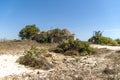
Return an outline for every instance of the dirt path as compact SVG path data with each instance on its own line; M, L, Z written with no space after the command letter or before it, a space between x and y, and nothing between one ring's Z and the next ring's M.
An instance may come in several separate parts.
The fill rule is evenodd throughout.
M100 45L96 45L92 44L91 47L96 48L105 48L110 50L114 50L115 51L120 50L120 46L110 46Z

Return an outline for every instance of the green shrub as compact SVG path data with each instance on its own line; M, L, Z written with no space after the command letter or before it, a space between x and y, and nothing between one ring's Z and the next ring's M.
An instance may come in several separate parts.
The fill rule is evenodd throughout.
M111 39L112 38L105 37L101 37L99 41L101 45L102 44L109 44L116 45L118 43L116 41Z
M90 38L89 37L88 41L94 44L105 44L116 45L117 43L117 41L110 39L112 38L106 37L103 36L101 31L95 31L94 35Z
M48 52L44 49L39 49L33 46L32 46L30 50L24 52L24 55L20 57L17 61L21 64L32 67L36 68L49 69L53 66L48 62L48 61L44 55Z
M117 43L117 41L110 39L112 38L102 36L102 33L99 31L95 32L95 35L90 38L89 39L88 41L94 44L105 44L116 45Z
M67 56L69 52L71 56L71 54L75 55L74 52L75 54L75 50L77 55L77 53L78 51L81 56L81 52L82 53L86 51L87 54L89 54L93 52L93 49L89 47L89 43L80 41L81 40L77 40L69 39L70 40L65 40L59 43L57 47L55 48L55 52L67 54Z
M116 39L115 41L119 44L120 44L120 39Z
M62 48L57 47L57 48L54 49L54 52L59 53L63 53L64 52Z
M49 37L47 33L42 33L40 38L37 40L35 41L42 43L48 43L49 41Z

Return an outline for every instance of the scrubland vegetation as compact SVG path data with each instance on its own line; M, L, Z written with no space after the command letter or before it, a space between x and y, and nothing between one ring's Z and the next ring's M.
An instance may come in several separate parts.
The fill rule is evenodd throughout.
M48 60L47 61L46 57L48 54L47 55L47 50L45 49L41 49L43 48L39 49L37 47L33 46L30 48L30 50L24 52L24 55L19 58L18 61L19 63L24 65L36 68L46 69L50 69L52 67L52 63L51 65Z
M21 65L23 65L35 70L39 70L37 72L27 73L27 72L24 74L22 73L18 75L8 76L2 79L3 80L10 80L8 79L15 80L119 80L120 78L120 64L119 66L120 60L120 50L114 50L105 48L91 47L92 44L109 45L115 45L113 46L120 44L120 40L118 39L114 40L110 38L106 37L102 35L101 31L96 31L94 35L86 42L82 41L78 39L74 39L69 30L65 29L58 29L58 28L51 30L45 31L47 32L41 31L40 33L40 29L39 29L34 25L28 25L20 31L19 34L22 40L18 40L4 41L0 42L0 55L8 53L14 55L20 55L20 57L15 61ZM43 72L39 71L41 70L46 70ZM55 40L60 38L60 41ZM37 38L36 35L40 35Z
M62 30L57 28L57 29L50 30L47 32L41 32L43 33L37 35L39 35L36 39L35 36L36 38L37 33L34 37L32 34L34 33L29 33L33 31L31 30L33 29L34 32L35 30L34 28L36 28L36 30L37 28L36 33L39 29L33 25L31 26L29 26L31 25L27 26L23 29L20 31L20 35L24 35L19 37L21 37L21 39L30 39L30 37L37 41L37 42L46 43L51 43L51 41L51 40L56 38L56 40L59 36L61 38L56 47L54 47L53 51L57 53L60 53L66 55L72 56L77 55L75 56L85 55L92 54L93 52L93 48L90 47L88 42L84 42L77 39L78 40L71 39L67 36L71 35L70 31L66 30L68 29L64 29ZM47 60L43 54L47 53L48 52L43 52L43 48L42 50L34 47L32 46L30 50L26 51L23 56L19 58L18 62L21 64L27 65L33 67L38 68L42 68L44 65L44 67L46 66L50 66L49 62ZM62 37L66 37L67 38L62 38ZM57 41L53 41L52 43L55 42ZM33 27L32 29L31 27L33 26ZM30 29L28 28L30 27ZM22 32L24 33L21 33ZM31 37L30 35L31 34ZM25 35L27 36L24 36ZM48 68L49 70L49 67Z
M81 40L76 40L68 39L70 40L65 40L59 43L57 47L56 47L54 51L58 53L62 53L66 55L72 55L70 56L74 55L78 55L76 56L83 55L92 54L93 52L93 47L92 49L89 45L89 43L80 41Z
M103 36L101 31L95 31L94 35L90 38L89 38L88 42L84 42L79 40L80 39L74 40L74 38L72 38L72 39L68 37L72 33L68 30L66 29L62 29L64 30L58 28L51 30L45 31L47 32L41 31L40 33L40 29L35 26L37 25L26 25L28 26L24 26L26 27L24 28L19 32L19 36L20 36L22 40L29 39L29 40L31 39L36 41L40 43L45 43L43 44L48 43L55 43L57 44L53 47L48 49L49 52L50 51L57 53L60 53L64 55L71 56L79 56L93 54L97 52L96 50L91 47L90 46L91 42L93 44L100 44L105 45L103 44L110 45L115 45L119 44L120 40L119 39L113 40L111 38ZM33 47L33 44L29 51L24 51L24 55L18 59L18 62L21 64L27 65L33 67L38 68L42 68L43 65L45 68L45 65L50 65L49 63L43 54L44 54L48 53L46 52L48 50L41 49L39 49L35 47ZM59 39L60 36L60 41L50 41L56 38L57 39ZM61 38L62 37L67 37L65 38ZM37 34L38 32L40 34ZM36 36L37 35L37 38Z

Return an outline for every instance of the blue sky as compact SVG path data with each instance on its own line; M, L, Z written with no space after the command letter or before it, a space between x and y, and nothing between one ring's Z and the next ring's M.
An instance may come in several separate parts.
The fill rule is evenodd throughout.
M46 30L54 28L66 28L76 35L80 40L86 40L92 36L93 35L93 31L97 31L99 30L103 31L103 35L114 39L116 38L120 38L120 0L0 0L0 39L18 39L19 37L18 38L19 31L27 25L34 24L36 24L40 29L41 30Z

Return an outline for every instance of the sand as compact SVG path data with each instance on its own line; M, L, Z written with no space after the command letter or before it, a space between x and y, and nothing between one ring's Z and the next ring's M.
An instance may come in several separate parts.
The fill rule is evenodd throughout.
M25 67L25 66L19 64L15 61L19 58L19 55L0 55L0 77L3 77L14 74L18 74L26 72L30 72L33 70L29 70L31 69Z

